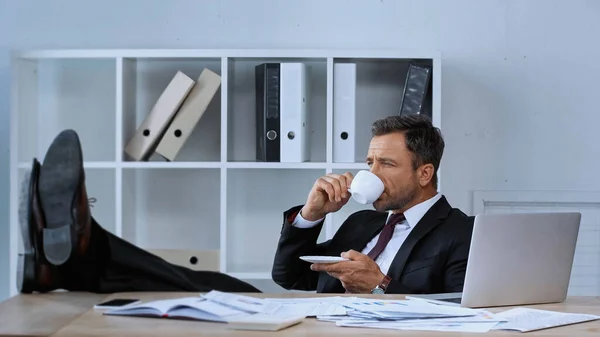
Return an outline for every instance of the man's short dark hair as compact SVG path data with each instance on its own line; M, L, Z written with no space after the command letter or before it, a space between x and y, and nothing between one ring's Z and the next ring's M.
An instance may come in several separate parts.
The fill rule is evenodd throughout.
M410 115L396 116L392 116L380 119L374 122L372 126L372 136L379 136L397 132L404 133L406 140L406 145L412 156L413 170L422 165L431 163L434 167L434 174L432 178L432 184L437 189L437 174L442 157L445 145L440 129L434 126L427 115L412 114Z

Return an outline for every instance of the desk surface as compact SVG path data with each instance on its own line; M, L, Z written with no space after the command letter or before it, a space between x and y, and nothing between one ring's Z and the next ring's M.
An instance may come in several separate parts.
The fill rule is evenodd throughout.
M102 300L106 295L87 293L54 292L47 294L17 295L0 303L0 336L49 336L56 332L89 310L96 303Z
M61 337L82 336L172 336L207 335L248 336L280 335L285 336L388 335L433 336L471 336L475 334L422 331L424 332L358 328L340 328L329 322L321 322L311 318L298 325L276 332L237 331L228 329L226 324L220 323L147 318L106 316L93 309L93 304L109 298L126 297L135 297L146 301L160 299L190 296L190 293L133 293L113 294L109 296L96 294L59 292L46 294L19 295L0 303L0 336L56 336ZM600 315L600 297L571 297L564 303L529 306L535 308L568 312ZM597 336L600 332L600 320L532 332L525 334L535 336ZM274 297L312 297L316 294L305 294L291 293L271 295ZM490 331L492 335L516 336L524 334L518 332L498 331ZM376 296L367 296L391 299L403 299L401 295L390 295ZM511 307L492 308L492 312L504 311ZM253 294L262 297L269 297L269 294Z

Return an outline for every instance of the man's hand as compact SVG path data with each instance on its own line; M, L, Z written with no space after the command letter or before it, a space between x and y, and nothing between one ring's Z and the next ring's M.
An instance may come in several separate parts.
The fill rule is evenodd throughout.
M312 221L325 217L329 213L335 212L342 208L350 199L350 193L348 192L353 176L349 171L341 175L331 173L317 179L310 191L305 204L301 211L302 217L307 220Z
M314 264L310 266L313 271L325 271L330 275L340 280L345 289L352 293L369 293L383 280L385 276L381 271L378 265L369 257L354 250L341 253L341 256L350 260L331 264Z

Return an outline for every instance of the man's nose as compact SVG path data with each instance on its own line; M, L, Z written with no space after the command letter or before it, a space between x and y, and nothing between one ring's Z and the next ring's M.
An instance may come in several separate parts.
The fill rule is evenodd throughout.
M379 164L375 163L373 163L370 168L369 171L374 174L380 177L379 174L380 168Z

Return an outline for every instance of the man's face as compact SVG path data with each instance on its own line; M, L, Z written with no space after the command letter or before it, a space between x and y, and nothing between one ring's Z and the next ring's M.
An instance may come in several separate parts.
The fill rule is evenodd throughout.
M367 157L367 161L371 172L377 175L383 182L385 187L383 192L379 199L374 202L373 206L377 211L400 210L405 210L406 206L416 199L419 194L419 181L416 172L413 168L412 159L411 155L406 146L404 134L396 132L394 133L373 137L370 143Z

